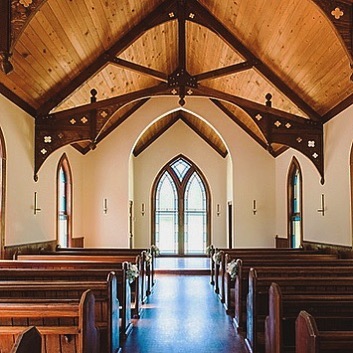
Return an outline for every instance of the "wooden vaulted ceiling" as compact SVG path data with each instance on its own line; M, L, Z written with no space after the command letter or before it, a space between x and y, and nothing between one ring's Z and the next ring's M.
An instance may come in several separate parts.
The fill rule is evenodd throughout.
M142 109L146 101L156 96L176 95L182 108L192 96L207 97L275 157L289 146L303 152L314 164L323 179L323 124L347 107L353 102L352 63L352 45L353 15L352 0L221 0L4 0L0 0L0 22L4 24L0 34L0 92L36 118L35 155L35 176L48 156L58 148L70 144L83 153L95 148L99 142L138 109ZM164 121L152 125L136 146L134 153L139 153L178 119L182 119L222 155L228 153L216 133L203 122L181 110L166 117Z

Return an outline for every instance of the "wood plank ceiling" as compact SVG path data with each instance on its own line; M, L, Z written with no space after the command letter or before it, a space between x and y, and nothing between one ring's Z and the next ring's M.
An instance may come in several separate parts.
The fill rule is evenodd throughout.
M180 118L223 156L227 154L226 148L215 132L199 119L182 111L183 106L192 95L206 97L275 157L289 146L301 151L314 163L323 181L324 174L323 155L323 124L353 103L352 62L352 0L237 0L74 0L0 0L0 20L4 25L0 33L0 92L36 118L35 155L35 177L46 159L52 152L69 143L83 153L89 152L107 135L152 97L162 95L178 95L181 110L166 117L149 128L136 146L134 154L138 155L156 138Z

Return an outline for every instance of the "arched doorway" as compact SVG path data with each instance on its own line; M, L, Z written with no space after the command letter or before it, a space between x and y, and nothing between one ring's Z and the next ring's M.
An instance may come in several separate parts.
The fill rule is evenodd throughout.
M199 169L189 160L185 156L180 155L168 163L160 172L155 180L152 192L152 243L158 246L162 254L181 255L204 254L210 242L210 202L209 189L204 177Z

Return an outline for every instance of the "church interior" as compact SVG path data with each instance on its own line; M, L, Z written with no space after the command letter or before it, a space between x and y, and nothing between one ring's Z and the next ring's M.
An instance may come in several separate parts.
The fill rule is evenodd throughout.
M151 264L173 261L206 261L208 270L191 268L191 272L206 279L211 267L211 292L236 327L237 348L225 346L223 351L280 353L294 350L272 337L271 315L263 317L261 324L268 331L258 332L240 312L241 301L237 302L239 275L261 277L262 265L287 268L291 259L302 276L323 271L320 287L329 272L336 274L337 292L325 291L326 298L335 294L350 307L347 290L350 276L345 266L352 266L353 134L353 0L103 0L0 0L0 160L0 269L16 259L34 267L32 261L50 262L50 256L62 249L60 261L75 261L69 256L82 256L81 262L99 262L90 257L107 255L98 266L102 270L115 256L144 258L139 265L141 280L132 295L140 309L158 296L151 273L155 270L160 283L169 271ZM272 298L286 293L287 284L274 269L270 275L280 283L265 292ZM93 348L100 339L91 334L92 342L78 344L77 352L99 353ZM296 322L303 338L301 322L315 320L301 311ZM109 328L107 353L118 353ZM122 348L122 352L158 352L139 348L130 342L132 349ZM237 277L233 277L226 267L233 259ZM349 329L335 328L353 336L353 313ZM119 272L129 271L120 265L112 282L120 281ZM88 253L69 254L70 249L87 249ZM258 273L251 273L248 262L258 267ZM318 330L327 329L317 316ZM190 348L171 350L161 352L188 352ZM119 334L132 337L125 326ZM43 258L20 258L41 253ZM345 294L338 282L347 283ZM217 345L208 352L222 352ZM141 316L136 308L133 320ZM85 292L87 302L94 300Z

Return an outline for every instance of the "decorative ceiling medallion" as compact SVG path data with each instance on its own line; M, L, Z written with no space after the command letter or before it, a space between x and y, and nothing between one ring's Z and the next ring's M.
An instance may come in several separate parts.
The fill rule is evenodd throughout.
M289 122L285 124L285 126L287 129L292 128L290 127L292 126Z
M189 16L189 18L194 19L195 15L194 13L190 13Z
M313 158L317 159L318 156L320 156L316 153L315 153L311 156L313 156Z
M106 118L108 115L108 113L104 110L100 113L101 117Z
M190 88L187 92L188 95L192 95L193 93L193 92Z
M331 15L335 17L336 20L339 20L344 14L344 12L338 7L336 7L332 12L331 10Z
M170 92L174 95L178 94L177 93L177 90L175 88Z
M308 147L312 147L311 148L315 147L315 141L311 140L309 140L308 143Z
M41 152L44 156L47 152L47 150L43 148L41 151Z
M302 138L300 137L299 137L295 140L299 143L303 142L302 141Z
M174 18L175 16L174 12L170 12L169 15L170 18Z
M70 122L73 126L76 122L76 121L73 117L70 121Z
M51 136L44 136L44 143L51 143L52 141L52 140Z
M61 133L58 134L59 139L61 139L65 136Z
M259 121L263 118L261 114L258 114L254 117Z
M273 124L278 128L282 125L280 121L278 120Z
M85 124L89 121L88 120L86 117L82 117L84 118L81 118L81 122L84 124Z

